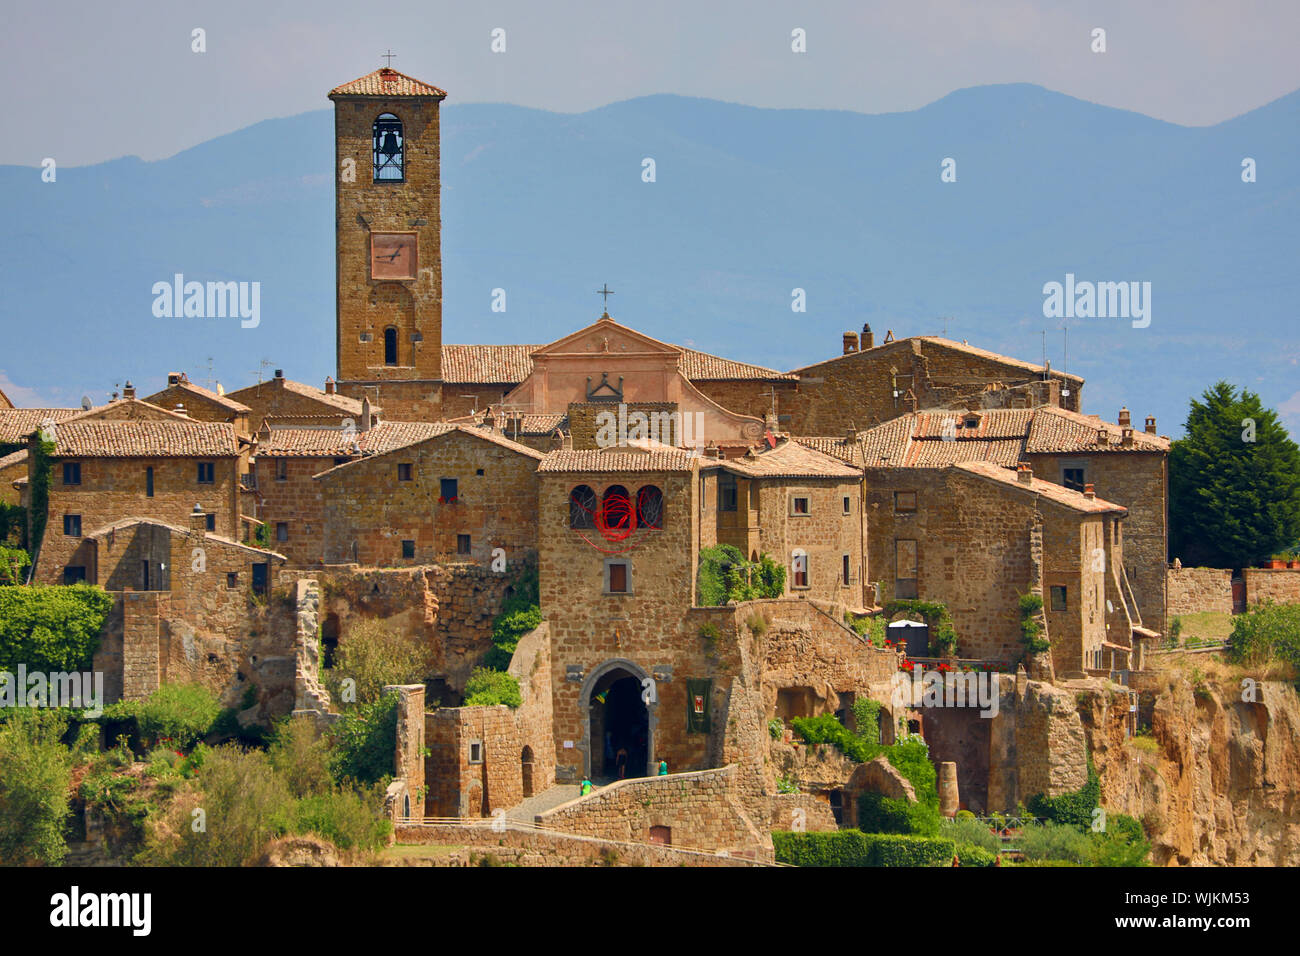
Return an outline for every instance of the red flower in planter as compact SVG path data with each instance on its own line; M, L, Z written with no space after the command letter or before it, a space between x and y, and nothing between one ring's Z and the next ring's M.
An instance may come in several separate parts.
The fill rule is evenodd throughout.
M438 500L440 504L454 504L458 502L458 496L446 497L440 496Z

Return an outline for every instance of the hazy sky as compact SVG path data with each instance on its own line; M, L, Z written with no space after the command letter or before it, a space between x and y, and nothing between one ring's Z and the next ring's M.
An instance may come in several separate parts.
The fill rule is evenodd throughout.
M914 109L964 86L1029 81L1083 99L1188 125L1208 125L1241 114L1300 87L1300 59L1293 51L1300 29L1300 3L1295 0L922 0L823 2L732 0L441 2L394 0L372 3L137 0L94 2L8 5L0 51L0 79L10 93L0 101L0 163L36 166L49 155L63 165L79 165L132 154L155 160L261 120L328 107L328 89L383 65L379 55L392 48L397 69L447 89L453 102L505 102L569 113L652 93L678 93L769 107L833 108L876 113ZM791 52L791 30L806 30L807 53ZM1106 53L1091 52L1092 30L1106 29ZM490 52L492 29L505 29L506 52ZM193 29L206 30L206 53L191 52Z

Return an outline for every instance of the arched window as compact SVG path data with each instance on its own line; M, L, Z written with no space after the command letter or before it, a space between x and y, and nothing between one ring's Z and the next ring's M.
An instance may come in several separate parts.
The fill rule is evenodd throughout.
M637 493L637 526L655 529L663 529L664 505L662 492L656 486L648 485L640 488Z
M612 485L606 489L602 497L601 512L601 525L606 530L631 531L635 526L635 515L633 511L633 504L626 488L620 485Z
M379 116L373 125L373 160L374 182L404 182L404 168L403 164L404 142L402 122L390 112Z
M384 359L385 365L394 366L398 365L398 335L396 327L387 327L384 332Z
M596 493L589 486L580 485L572 490L570 497L570 527L576 529L593 529L595 525L595 517L598 505Z

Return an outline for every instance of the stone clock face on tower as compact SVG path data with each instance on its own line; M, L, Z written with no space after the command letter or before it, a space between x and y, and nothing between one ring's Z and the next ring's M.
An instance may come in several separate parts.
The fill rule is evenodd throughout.
M413 233L371 233L370 271L372 279L383 280L415 280L417 273L417 235Z

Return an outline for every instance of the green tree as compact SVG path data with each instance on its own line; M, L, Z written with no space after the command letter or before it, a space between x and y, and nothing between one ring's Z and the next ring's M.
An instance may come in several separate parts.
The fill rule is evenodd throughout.
M423 683L433 667L433 650L417 635L404 633L391 623L370 619L357 623L340 641L337 652L335 666L324 673L326 686L335 700L346 703L340 682L349 677L355 681L356 703L369 703L379 699L384 686Z
M36 585L24 587L0 586L0 670L14 671L19 663L25 664L29 671L66 672L88 668L98 644L101 628L112 606L112 599L101 587L82 584L72 585Z
M1300 542L1300 448L1290 438L1274 410L1264 408L1258 395L1220 381L1191 403L1184 438L1173 443L1170 455L1170 554L1186 564L1238 568L1248 566Z
M67 853L64 830L70 811L68 800L72 766L72 751L60 741L68 723L66 715L56 712L22 708L9 713L0 724L0 860L8 864L40 863L57 866Z

